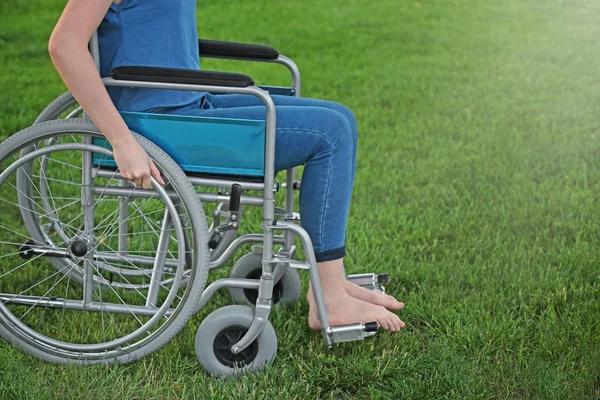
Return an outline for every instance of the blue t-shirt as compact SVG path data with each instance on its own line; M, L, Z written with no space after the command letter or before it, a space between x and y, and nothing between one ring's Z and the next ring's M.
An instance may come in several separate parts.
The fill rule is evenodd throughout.
M124 0L118 5L113 3L107 13L98 30L100 58L100 73L103 78L109 76L112 69L121 66L142 66L191 69L199 69L198 39L196 23L196 0ZM184 106L199 102L205 94L197 92L115 87L108 87L108 93L119 111L151 111L159 108Z

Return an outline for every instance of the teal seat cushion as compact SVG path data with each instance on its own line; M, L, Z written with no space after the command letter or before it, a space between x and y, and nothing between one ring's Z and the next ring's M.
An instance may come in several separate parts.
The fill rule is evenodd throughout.
M257 177L264 177L265 121L252 120L213 118L130 112L120 112L129 128L150 140L164 150L186 172ZM114 160L94 154L94 163L101 166L115 166ZM94 139L95 144L108 147L106 140L100 139Z

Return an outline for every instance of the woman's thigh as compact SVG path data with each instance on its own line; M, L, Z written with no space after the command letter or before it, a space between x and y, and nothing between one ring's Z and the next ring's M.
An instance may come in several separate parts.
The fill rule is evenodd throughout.
M289 106L312 107L318 107L333 110L343 115L348 121L354 134L356 135L356 120L351 110L344 105L330 101L317 99L298 97L277 95L273 95L272 98L276 106ZM264 103L258 98L254 96L237 94L223 95L209 95L207 99L214 109L225 108L260 106L264 106Z

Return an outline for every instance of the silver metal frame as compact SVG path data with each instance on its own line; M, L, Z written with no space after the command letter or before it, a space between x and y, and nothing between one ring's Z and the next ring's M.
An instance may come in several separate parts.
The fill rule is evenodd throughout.
M290 71L292 78L292 88L294 91L294 96L299 97L301 96L301 84L302 86L300 70L294 62L294 61L287 57L283 55L279 55L276 59L271 60L248 58L226 57L222 56L218 56L204 55L200 54L201 58L229 59L231 60L246 61L254 62L273 63L283 65Z
M333 345L331 325L330 326L317 268L313 247L306 231L296 224L286 224L274 226L275 211L274 186L275 173L274 164L275 159L276 117L275 104L267 92L257 87L236 88L217 86L118 80L111 78L103 78L103 83L108 87L126 87L171 90L243 94L258 97L266 106L264 183L262 188L263 196L262 200L263 214L263 272L260 279L259 294L256 305L254 319L248 331L240 341L232 347L232 352L237 353L243 350L257 338L268 319L271 309L271 302L274 283L274 267L278 264L295 264L293 259L274 257L274 229L281 229L289 233L285 238L300 237L308 260L306 264L311 274L311 279L319 320L321 324L323 338L328 346ZM288 178L291 182L286 182L286 207L286 211L293 211L293 171L288 171ZM213 294L213 290L206 290L202 297L201 304L209 301L204 297ZM228 286L238 287L231 278ZM286 244L291 247L291 242L284 239L284 251ZM119 189L111 189L117 194ZM147 191L139 190L140 195ZM132 192L127 190L128 195ZM110 194L106 189L105 193ZM132 198L137 194L133 193Z

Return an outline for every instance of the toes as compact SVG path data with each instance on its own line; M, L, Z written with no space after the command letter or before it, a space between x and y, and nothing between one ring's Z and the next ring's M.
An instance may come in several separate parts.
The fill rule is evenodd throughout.
M395 316L394 321L397 328L397 331L400 331L402 328L402 324L400 319L395 315L394 314L394 318Z
M397 331L400 331L402 328L401 322L399 318L396 315L396 318L394 320L395 325L397 329Z
M405 327L406 325L399 317L395 315L397 327L398 326L400 329Z
M404 304L399 302L393 297L389 295L387 295L383 293L372 292L373 297L376 302L380 305L385 307L389 309L399 310L403 308Z
M405 325L396 314L390 313L389 318L389 325L394 327L392 328L395 328L390 331L394 332L397 332L401 330Z
M390 328L390 332L396 332L398 329L397 325L394 322L392 318L388 319L388 321Z
M394 314L389 312L390 311L385 310L385 314L383 314L379 317L377 319L383 329L393 332L399 331L401 326L399 322L400 322L399 318Z
M389 308L392 308L396 310L400 310L404 307L404 303L400 302L395 298L393 296L384 294L385 295L383 295L386 300L388 304Z
M387 319L390 329L389 329L392 333L397 331L398 329L398 327L395 322L393 318L394 317L389 316Z
M378 318L378 320L377 320L381 328L382 328L385 330L389 330L390 328L388 320L385 318Z

